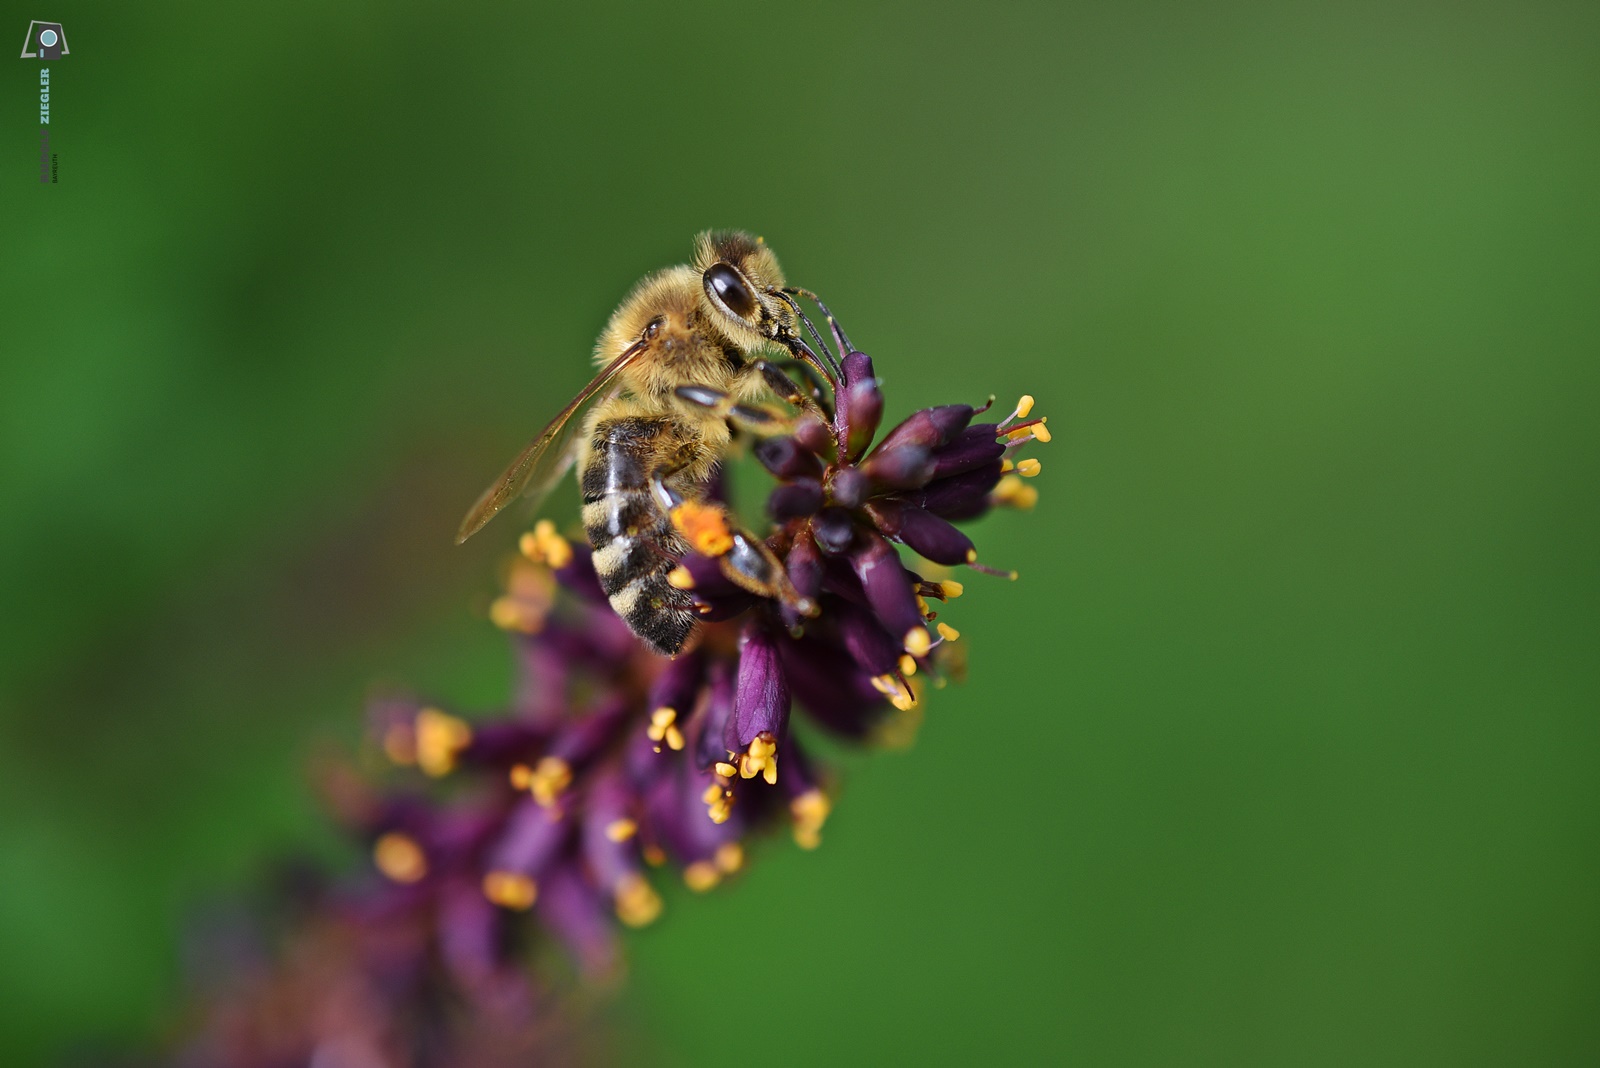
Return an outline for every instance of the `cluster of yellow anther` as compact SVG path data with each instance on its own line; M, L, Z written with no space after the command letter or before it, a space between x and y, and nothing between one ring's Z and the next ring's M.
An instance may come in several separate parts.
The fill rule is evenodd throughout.
M501 907L521 911L531 908L537 899L538 889L535 880L523 874L503 871L491 871L484 876L482 884L483 893L488 900Z
M652 714L646 735L655 743L654 750L659 753L663 743L673 751L681 751L685 745L685 738L680 728L676 725L677 713L675 709L670 707L657 708Z
M684 536L695 551L705 556L720 556L733 549L734 541L724 513L719 507L691 500L686 501L672 509L670 517L675 528Z
M916 704L916 696L906 682L891 673L871 678L871 682L875 689L884 695L896 709L903 711L910 709Z
M629 872L622 877L617 886L615 896L615 910L618 917L623 923L633 927L643 927L653 922L662 912L662 899L643 875L637 872Z
M743 866L745 859L743 848L738 842L728 842L720 845L710 859L697 860L686 866L682 874L686 885L695 892L705 892L715 887L724 877L737 871Z
M416 715L413 726L412 754L416 763L424 773L432 777L441 777L453 770L459 753L471 743L473 734L469 725L463 720L434 708L425 708ZM398 741L391 747L390 738L386 736L386 749L393 758L401 748Z
M490 619L501 629L530 634L537 633L542 629L555 600L556 582L548 568L532 564L525 560L518 560L513 563L507 582L506 593L495 600L490 606ZM566 549L570 556L570 546Z
M553 807L561 794L571 784L573 776L571 765L565 760L556 756L547 756L540 759L536 765L525 774L526 785L539 805L546 808ZM523 775L513 778L514 783Z
M998 504L1023 510L1031 510L1037 503L1039 495L1037 489L1024 483L1017 475L1007 475L1000 479L992 493L993 500Z
M739 757L739 773L741 778L750 779L760 774L769 785L775 785L778 777L777 760L777 746L775 738L769 732L762 732L751 741L746 752Z
M608 824L605 830L605 835L610 842L619 843L629 840L637 833L638 827L636 821L624 817L615 820Z
M703 791L702 800L708 807L708 815L712 822L718 824L726 822L731 816L734 797L730 788L732 779L738 770L731 764L719 762L715 765L716 779Z
M375 866L388 878L399 883L408 884L417 882L426 876L428 869L425 853L417 842L409 836L398 832L389 832L379 837L374 844L373 854Z
M544 564L553 569L559 569L568 565L574 556L570 542L558 533L553 522L549 520L540 520L532 531L524 534L519 542L519 548L523 555L534 562Z
M792 799L789 806L793 824L793 838L801 848L809 850L817 848L820 844L820 833L831 811L831 801L820 788L813 788Z

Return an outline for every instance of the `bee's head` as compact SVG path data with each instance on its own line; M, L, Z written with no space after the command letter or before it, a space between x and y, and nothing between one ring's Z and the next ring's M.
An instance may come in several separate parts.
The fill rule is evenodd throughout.
M780 342L795 335L795 317L791 306L780 294L785 280L775 255L762 239L740 231L711 231L697 235L694 268L700 272L706 300L715 314L714 319L732 341L752 349L765 342Z

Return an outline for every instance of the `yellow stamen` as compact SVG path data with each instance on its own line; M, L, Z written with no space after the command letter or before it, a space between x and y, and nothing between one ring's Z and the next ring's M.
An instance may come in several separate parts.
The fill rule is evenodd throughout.
M392 763L401 766L415 765L417 759L414 730L411 724L395 723L385 731L382 743L385 754Z
M632 927L643 927L653 922L662 912L662 900L644 876L637 872L629 872L618 881L615 897L615 910L619 920Z
M1016 466L1017 473L1024 477L1033 477L1039 474L1042 466L1040 461L1035 458L1028 458L1019 462Z
M993 497L996 503L1030 511L1037 503L1038 490L1026 484L1016 475L1008 475L1001 479L993 491Z
M751 741L747 752L740 757L739 772L742 778L749 779L760 773L769 785L777 784L777 742L769 732L762 732Z
M457 755L470 744L473 735L470 727L465 721L436 709L427 708L420 711L415 718L414 729L416 760L422 771L431 777L440 777L447 774L455 767Z
M546 756L540 760L531 773L529 787L538 804L547 808L553 806L559 796L572 782L572 769L569 763L558 756Z
M661 707L652 713L650 724L647 728L647 735L650 740L658 743L664 742L672 750L681 751L685 744L685 739L680 728L676 726L677 711L670 707ZM658 744L655 751L660 752L660 745Z
M1016 416L1023 419L1027 418L1033 407L1036 399L1030 395L1022 395L1018 402L1016 410Z
M539 520L533 531L523 535L519 542L519 549L528 559L545 564L553 569L563 568L571 562L573 555L571 544L557 532L554 523L549 520Z
M670 511L671 522L684 536L695 550L706 556L720 556L731 550L734 542L724 514L719 507L694 501L686 501Z
M728 790L720 783L713 783L702 793L702 801L707 805L709 817L713 823L720 824L726 822L730 818L733 802L732 792Z
M898 664L901 673L908 677L912 676L916 673L917 667L916 661L910 654L902 654L899 659Z
M1014 470L1016 465L1009 459L1005 459L1002 463L1002 474L1010 473Z
M683 873L684 882L693 891L702 893L710 890L720 882L722 874L713 861L701 860L692 863L686 867Z
M724 779L731 779L737 774L738 770L736 766L732 763L719 761L714 766L715 774Z
M964 592L964 585L957 581L947 580L940 583L945 596L950 599L954 599L960 597Z
M937 623L937 629L940 635L947 641L953 642L959 639L960 633L954 628L943 622Z
M731 874L737 871L743 866L745 859L744 850L738 842L726 842L718 847L713 858L718 869L725 874Z
M536 882L528 876L519 873L502 871L491 871L484 876L482 889L486 898L500 907L521 911L529 909L536 902L538 890Z
M820 844L820 832L831 811L831 801L823 791L817 788L812 788L790 801L790 810L793 821L793 837L801 848L809 850L817 848Z
M871 682L878 691L886 696L894 707L903 711L912 707L917 703L912 691L894 675L883 675L872 678Z
M626 818L620 818L611 822L605 829L605 835L611 842L618 843L627 841L637 833L637 824L634 820Z
M428 869L425 853L413 838L398 832L390 832L379 837L374 844L373 856L376 867L387 877L395 882L408 884L417 882L426 876Z
M530 788L532 783L532 770L528 765L519 763L513 766L509 772L509 780L515 790L526 790Z
M930 615L931 609L926 599L920 593L916 597L916 604L920 614L926 618Z
M694 579L688 568L682 565L678 565L667 574L667 581L670 586L682 590L690 590L694 588Z
M931 646L931 639L926 627L916 626L907 631L903 644L907 652L916 657L925 656Z

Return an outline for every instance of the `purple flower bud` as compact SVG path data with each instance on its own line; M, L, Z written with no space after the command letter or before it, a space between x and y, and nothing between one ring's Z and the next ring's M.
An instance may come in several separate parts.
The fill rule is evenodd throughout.
M830 459L834 456L835 445L831 430L824 422L812 415L800 419L793 437L803 448L824 459Z
M886 434L879 447L879 451L910 445L916 445L932 449L942 447L966 427L976 410L968 405L956 404L918 410Z
M969 519L978 517L988 510L990 503L989 495L1001 477L1002 460L996 459L960 474L934 481L918 492L907 497L911 502L947 519Z
M799 478L779 485L768 495L767 506L769 514L779 522L811 515L822 507L824 497L822 484L817 479L809 478Z
M876 484L887 489L912 489L924 485L932 476L935 469L935 459L927 448L915 445L904 445L889 449L878 449L863 463L862 470Z
M969 427L954 437L951 442L936 453L933 479L944 478L974 469L1001 459L1004 455L1005 445L996 440L996 428L994 424L980 424Z
M849 509L859 508L872 491L872 479L859 468L846 467L836 471L829 483L829 491L835 503L844 508Z
M852 352L846 358L843 366L845 383L838 401L836 423L845 442L845 460L852 461L861 455L870 444L880 422L883 406L883 396L873 372L871 360L864 353Z
M704 769L727 759L729 747L725 741L733 718L734 688L727 663L720 661L712 665L708 698L705 708L689 733L697 768Z
M904 543L928 560L945 565L953 565L970 562L974 549L970 538L948 522L913 504L890 500L872 502L867 509L883 533Z
M802 446L794 437L772 437L761 441L753 449L758 460L777 478L787 480L806 477L820 479L824 469L816 453Z
M494 905L485 898L480 888L464 880L456 880L441 891L438 906L438 933L441 955L452 974L468 988L476 988L489 981L502 965L500 918Z
M513 873L537 879L566 843L573 823L563 818L559 809L546 807L530 796L525 796L514 808L499 839L489 853L488 871Z
M879 621L892 636L914 652L918 645L925 653L929 639L921 613L916 602L916 593L906 578L897 554L890 544L875 534L866 534L866 548L850 555L851 564L861 582L869 604Z
M867 733L884 707L884 696L870 685L870 676L888 671L869 671L860 659L840 645L808 636L781 646L785 669L794 697L818 723L833 732L848 737L860 737ZM877 648L882 647L887 659L873 652L874 661L893 664L895 652L888 638L870 617L856 613L866 626L877 632L877 637L868 639ZM780 783L789 786L789 770L787 764ZM784 750L789 754L796 748L792 738Z
M815 602L821 591L825 567L825 562L818 547L808 531L802 530L795 539L785 561L785 569L794 588L801 598ZM783 621L792 630L803 624L803 618L793 606L786 604L782 606Z
M758 735L766 734L780 745L786 736L790 705L789 687L780 661L777 641L765 627L750 625L741 634L738 674L729 750L745 752Z
M834 612L840 637L859 673L864 672L867 677L879 676L896 671L901 648L900 642L887 633L874 615L847 605L839 605Z
M810 528L817 543L824 552L837 554L847 551L850 547L855 536L855 525L851 514L842 508L828 507L811 519Z

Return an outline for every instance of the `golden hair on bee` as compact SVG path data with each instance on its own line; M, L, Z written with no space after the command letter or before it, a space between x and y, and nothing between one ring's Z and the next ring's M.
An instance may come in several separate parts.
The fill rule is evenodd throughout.
M746 348L755 348L784 334L793 333L796 323L790 304L775 294L785 286L785 279L777 257L763 239L741 231L707 231L696 236L693 267L701 273L707 298L711 305L723 314L716 318L732 340Z

